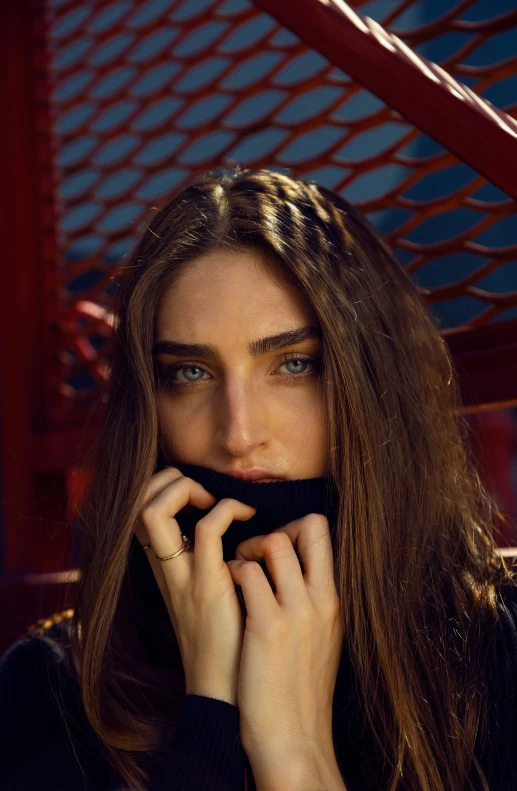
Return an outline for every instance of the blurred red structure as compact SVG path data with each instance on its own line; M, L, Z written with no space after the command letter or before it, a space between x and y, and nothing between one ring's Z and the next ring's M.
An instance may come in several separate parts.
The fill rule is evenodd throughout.
M514 546L517 542L517 500L510 473L512 462L517 453L517 422L506 410L488 410L471 414L469 418L476 444L476 450L481 476L489 488L502 514L508 518L508 523L499 522L498 527L499 533L498 540L499 546Z
M449 275L420 289L431 307L464 296L476 301L481 311L466 323L445 331L457 368L467 409L498 407L517 403L517 319L510 318L517 303L517 293L487 288L489 276L516 258L517 244L499 246L485 242L483 234L516 214L517 141L516 104L499 110L481 97L484 91L517 72L516 57L485 66L470 66L467 58L493 36L517 26L516 10L474 22L464 15L475 3L462 0L430 23L397 28L407 10L418 5L417 0L395 0L385 18L375 22L360 15L364 1L258 0L231 4L223 0L199 3L171 0L152 15L132 0L117 17L109 0L79 6L72 0L4 0L0 10L1 91L10 119L0 129L4 170L0 217L4 239L1 325L3 525L4 593L26 583L27 575L59 573L69 568L72 556L70 519L86 473L78 468L102 417L103 389L109 370L101 342L111 331L109 316L113 270L154 201L161 201L197 173L219 166L282 167L301 177L318 179L350 198L363 193L354 202L370 217L389 212L398 219L384 235L415 279L450 261ZM415 198L412 190L427 179L458 167L462 161L471 168L461 186L437 197ZM459 210L470 212L472 224L451 237L416 242L414 233ZM437 65L423 59L417 49L449 33L465 33L465 42ZM377 133L383 140L372 153L359 159L351 153L354 144ZM25 610L31 619L45 613L39 592ZM419 154L418 145L439 142L431 154ZM467 253L476 259L467 271L459 265ZM496 199L485 197L487 186L503 191ZM515 509L506 493L502 510ZM169 36L167 46L158 45L157 35ZM324 144L310 136L324 130ZM399 177L386 179L395 167ZM160 140L161 155L152 154ZM316 106L316 96L329 98Z

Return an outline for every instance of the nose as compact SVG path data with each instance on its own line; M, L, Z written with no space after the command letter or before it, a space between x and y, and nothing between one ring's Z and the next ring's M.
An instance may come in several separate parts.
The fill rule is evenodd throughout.
M267 408L252 382L241 379L227 382L221 390L221 395L218 406L216 441L222 449L232 456L247 458L251 457L256 449L262 445L267 445L270 440L271 432Z

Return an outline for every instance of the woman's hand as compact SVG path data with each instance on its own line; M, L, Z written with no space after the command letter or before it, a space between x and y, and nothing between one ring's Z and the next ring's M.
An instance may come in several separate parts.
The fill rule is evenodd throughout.
M338 594L335 587L332 545L327 518L320 514L310 514L266 535L249 538L238 546L235 559L227 563L235 583L241 587L247 613L239 676L238 697L242 746L248 755L258 789L293 788L297 782L316 782L318 788L344 789L334 753L332 738L332 702L344 638ZM274 588L258 563L264 560Z
M257 510L234 499L227 498L219 501L198 483L182 474L177 468L170 467L155 474L150 481L135 534L142 545L151 544L153 548L146 552L156 581L164 599L180 648L186 681L186 693L216 698L237 706L237 686L244 627L244 619L233 580L223 557L222 537L233 520L249 520ZM181 531L175 515L190 504L204 510L214 504L211 511L197 522L195 529L195 550L185 552L164 562L158 559L172 554L182 547Z

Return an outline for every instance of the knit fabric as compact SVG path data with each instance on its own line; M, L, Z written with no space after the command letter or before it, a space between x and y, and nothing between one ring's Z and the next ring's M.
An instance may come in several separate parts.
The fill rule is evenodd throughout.
M222 536L224 561L227 561L235 557L235 550L239 543L253 536L267 534L287 523L313 513L323 514L327 517L332 532L336 523L337 511L337 491L330 478L321 477L302 479L278 480L270 482L254 482L235 478L198 465L176 465L183 474L199 483L219 500L225 498L232 498L256 508L256 513L247 521L234 520ZM178 514L177 520L182 530L194 545L195 533L195 523L212 509L206 508L193 515L185 516Z

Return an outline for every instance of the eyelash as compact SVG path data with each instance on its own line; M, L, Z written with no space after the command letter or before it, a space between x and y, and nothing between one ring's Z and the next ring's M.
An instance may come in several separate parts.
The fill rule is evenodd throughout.
M193 362L187 364L183 363L170 366L164 370L160 377L161 384L167 389L182 389L194 386L207 379L202 379L192 382L176 382L172 379L176 371L186 368L197 368L205 372L207 371L200 364ZM312 364L315 370L298 374L288 374L282 375L291 380L290 384L296 385L319 370L320 366L320 360L303 354L289 353L281 358L281 366L293 360L298 361L306 361Z

